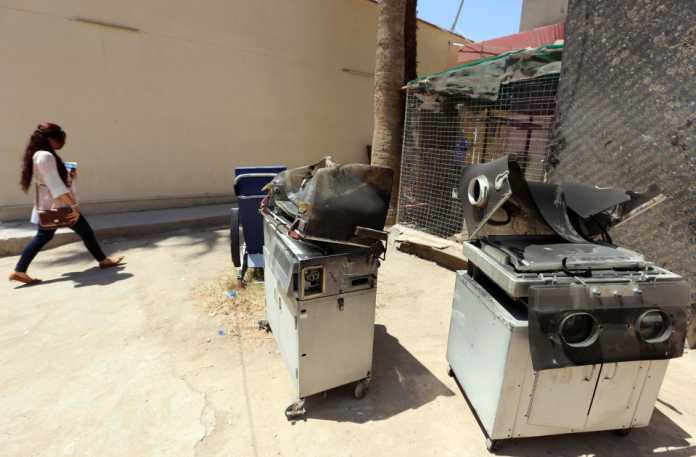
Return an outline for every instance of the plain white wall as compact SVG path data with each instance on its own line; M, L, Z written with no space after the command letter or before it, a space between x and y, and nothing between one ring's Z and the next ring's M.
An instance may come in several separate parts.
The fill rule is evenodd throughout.
M19 162L27 137L42 119L59 123L68 131L68 144L62 153L64 159L79 162L81 197L87 201L116 201L230 194L234 166L281 164L293 166L309 163L330 152L340 162L366 161L365 146L372 140L372 77L346 72L345 68L371 74L374 66L377 6L368 0L207 0L203 2L189 0L0 0L0 155L5 165L0 168L0 208L29 205L32 200L18 189ZM447 43L461 38L420 22L419 27L419 74L439 71L456 63L456 50ZM78 18L114 23L139 29L135 32L85 23Z

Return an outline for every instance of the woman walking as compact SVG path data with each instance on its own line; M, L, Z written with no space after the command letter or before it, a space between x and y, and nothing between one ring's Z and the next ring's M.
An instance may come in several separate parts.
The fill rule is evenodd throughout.
M86 219L80 213L80 209L74 191L73 182L76 177L76 171L67 172L65 164L57 152L65 145L66 134L58 124L44 123L38 126L31 136L23 157L22 171L20 184L24 192L28 192L33 178L36 185L36 197L31 219L32 223L38 224L37 234L24 249L14 271L9 275L9 280L29 284L39 283L39 279L33 278L26 273L30 264L39 251L53 238L56 229L41 227L38 211L70 207L72 211L68 217L70 228L80 236L89 251L102 268L110 268L121 264L123 257L107 257L101 249L93 231Z

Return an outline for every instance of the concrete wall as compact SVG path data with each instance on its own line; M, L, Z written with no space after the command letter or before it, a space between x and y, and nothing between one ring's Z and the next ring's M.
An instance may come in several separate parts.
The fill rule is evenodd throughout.
M377 5L369 0L209 0L205 2L181 0L0 0L0 155L5 165L0 168L0 220L24 216L31 199L18 189L19 159L28 136L40 120L59 122L68 131L68 143L62 154L64 159L79 162L81 197L88 202L99 202L92 210L175 206L230 198L234 166L253 164L303 165L331 152L341 162L366 161L365 147L372 138L372 101ZM456 64L456 49L447 44L462 38L420 22L419 27L419 73L435 72ZM91 24L81 19L124 25L135 30Z
M524 0L523 3L520 25L520 31L526 31L534 29L534 28L557 23L562 22L565 17L568 9L568 0Z
M597 0L571 0L566 28L567 34L560 85L554 154L559 163L553 174L554 180L574 180L605 186L621 186L628 189L643 190L651 183L657 183L667 196L667 201L612 232L618 244L643 252L647 258L689 278L695 303L696 295L696 4L682 0L658 0L627 2L608 2Z

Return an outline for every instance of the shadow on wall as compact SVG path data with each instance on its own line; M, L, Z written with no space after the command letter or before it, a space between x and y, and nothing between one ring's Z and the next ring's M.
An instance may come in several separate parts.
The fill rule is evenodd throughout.
M372 380L367 394L362 400L356 400L353 396L353 384L330 390L325 399L321 393L306 399L307 419L314 419L361 423L387 419L404 411L418 408L434 400L440 396L451 396L455 394L441 382L405 348L400 344L398 339L388 333L385 325L375 325L374 351Z

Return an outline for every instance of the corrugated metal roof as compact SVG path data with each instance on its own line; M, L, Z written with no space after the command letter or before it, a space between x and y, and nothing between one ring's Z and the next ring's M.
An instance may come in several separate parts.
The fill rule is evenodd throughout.
M559 23L533 29L529 31L492 39L476 43L465 43L458 55L458 62L466 62L496 55L506 52L529 48L535 48L554 43L555 41L564 39L564 23Z

